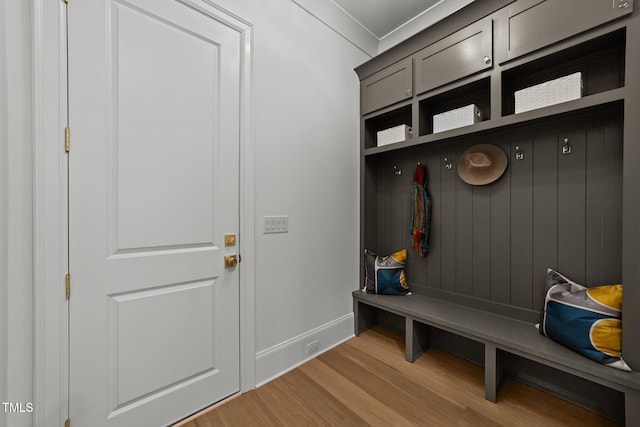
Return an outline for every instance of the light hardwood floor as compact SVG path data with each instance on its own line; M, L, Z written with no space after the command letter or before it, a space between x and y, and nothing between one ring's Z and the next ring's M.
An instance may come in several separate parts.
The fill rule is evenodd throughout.
M402 337L377 327L360 335L306 363L300 367L255 390L242 395L183 424L182 427L297 426L537 426L620 426L616 422L583 408L521 383L509 380L503 386L497 404L484 400L483 370L480 366L432 348L413 364L404 361L404 346Z

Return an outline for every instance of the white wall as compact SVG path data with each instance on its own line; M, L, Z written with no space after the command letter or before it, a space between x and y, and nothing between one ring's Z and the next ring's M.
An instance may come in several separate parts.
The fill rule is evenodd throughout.
M6 390L0 388L2 401L32 403L33 363L33 320L32 229L32 185L33 181L31 75L31 1L3 1L4 14L0 12L0 22L3 33L0 62L0 93L4 92L0 107L1 140L2 168L0 183L0 234L4 237L0 241L0 296L4 294L1 309L6 319L0 327L0 354L4 354L0 377L6 385ZM18 427L32 425L31 417L28 413L7 415L6 424Z
M290 0L218 0L218 4L253 24L254 44L254 130L256 239L255 244L255 271L257 383L261 383L306 359L306 344L317 339L321 351L353 335L351 293L357 287L359 258L358 204L359 200L358 142L359 84L353 68L368 59L368 55ZM266 215L289 215L289 234L262 234L262 217Z

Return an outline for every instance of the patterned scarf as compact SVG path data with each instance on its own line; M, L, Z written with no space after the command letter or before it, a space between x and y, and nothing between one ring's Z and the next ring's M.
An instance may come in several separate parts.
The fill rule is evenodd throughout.
M431 202L427 179L427 172L425 167L419 162L414 173L412 188L411 192L412 216L411 224L412 248L417 251L420 257L426 256L428 249L428 243L431 209Z

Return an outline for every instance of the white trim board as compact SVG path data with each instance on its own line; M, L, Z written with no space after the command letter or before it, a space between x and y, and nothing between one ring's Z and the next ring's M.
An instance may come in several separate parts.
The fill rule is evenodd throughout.
M67 344L67 328L68 314L64 288L67 261L66 238L67 233L66 212L66 158L62 144L66 122L66 63L64 49L66 41L64 32L65 20L64 3L41 0L33 0L32 32L33 36L34 192L34 376L33 404L37 409L34 413L34 425L41 426L54 422L63 423L67 416L68 387Z
M290 0L355 46L371 57L385 51L452 14L475 0L441 0L433 6L399 26L387 34L379 38L371 32L355 18L331 0Z
M314 329L259 352L256 355L256 382L259 387L288 372L349 339L354 336L353 330L354 320L353 312L341 317ZM306 350L307 344L314 342L318 340L318 351L308 355Z
M346 40L371 57L375 56L378 51L379 39L332 1L304 0L290 0L306 11Z

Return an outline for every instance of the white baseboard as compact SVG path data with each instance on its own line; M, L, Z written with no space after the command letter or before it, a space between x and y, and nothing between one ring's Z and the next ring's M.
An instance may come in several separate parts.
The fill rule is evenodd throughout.
M354 317L352 312L342 317L265 350L256 353L256 386L259 387L265 384L340 344L354 336ZM319 349L311 354L307 354L307 345L317 340Z

